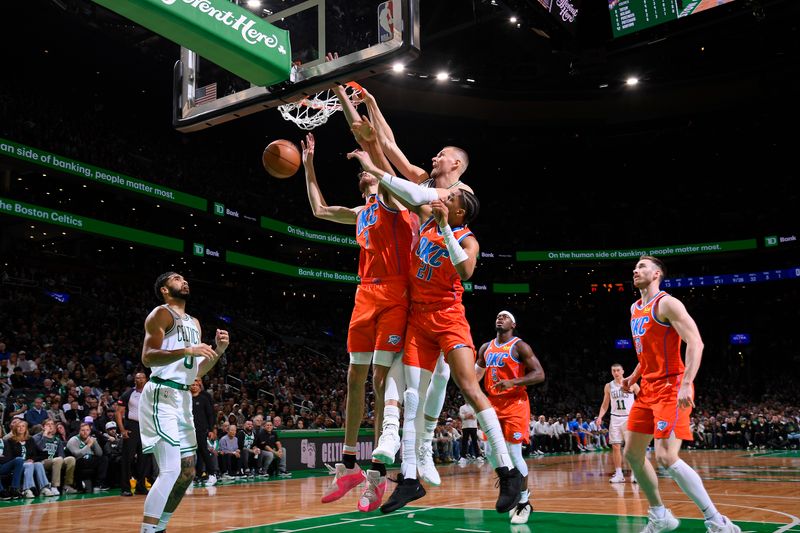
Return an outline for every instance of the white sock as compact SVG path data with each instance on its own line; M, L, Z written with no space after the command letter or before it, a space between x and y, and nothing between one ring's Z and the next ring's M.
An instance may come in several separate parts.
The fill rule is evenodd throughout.
M399 428L399 407L394 405L388 405L384 407L384 417L383 424L384 428L388 425L393 425Z
M521 494L519 504L523 504L529 501L529 499L530 491L526 489L526 490L521 491Z
M494 409L490 407L476 414L476 416L491 445L492 451L497 463L498 467L504 467L513 468L513 464L508 452L507 447L498 418Z
M707 492L699 475L687 464L683 460L679 459L666 470L679 486L695 503L703 513L706 520L714 518L718 513Z
M423 431L419 437L420 444L431 441L433 436L434 431L437 424L438 420L428 420L426 417L424 420L424 427Z
M167 524L171 517L173 513L163 512L162 513L161 518L160 518L158 526L158 531L162 531L166 528Z
M615 473L615 475L619 476L623 476L623 472L621 468L616 468Z
M151 524L141 523L140 533L157 533L159 530L159 525L157 524Z
M658 506L654 506L650 507L650 509L655 515L658 519L663 519L665 516L666 512L666 508L662 505Z

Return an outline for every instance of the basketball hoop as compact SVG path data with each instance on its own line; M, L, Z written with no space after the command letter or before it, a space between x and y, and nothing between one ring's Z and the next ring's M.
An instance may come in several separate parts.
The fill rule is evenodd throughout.
M332 89L328 89L298 101L278 106L280 112L284 119L292 122L302 129L311 130L318 126L327 122L329 116L338 111L342 111L342 106ZM362 103L362 88L357 82L349 82L341 86L354 106Z

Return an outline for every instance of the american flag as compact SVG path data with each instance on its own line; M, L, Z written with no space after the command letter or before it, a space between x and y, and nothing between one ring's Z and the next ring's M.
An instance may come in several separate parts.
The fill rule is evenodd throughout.
M215 100L217 97L217 82L196 89L194 101L195 105L199 105Z

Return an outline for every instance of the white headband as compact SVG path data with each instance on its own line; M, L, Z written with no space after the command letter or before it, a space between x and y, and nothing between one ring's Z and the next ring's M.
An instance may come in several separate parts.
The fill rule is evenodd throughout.
M506 315L510 318L512 322L516 324L516 321L514 315L510 312L505 310L498 312L498 316L501 315Z

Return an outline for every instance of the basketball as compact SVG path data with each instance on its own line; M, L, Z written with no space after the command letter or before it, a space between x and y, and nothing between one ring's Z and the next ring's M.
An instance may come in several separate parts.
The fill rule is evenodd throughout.
M268 173L274 177L282 179L291 177L296 173L301 164L301 154L298 148L293 142L283 139L279 139L270 143L265 149L262 156L262 162L265 169Z

